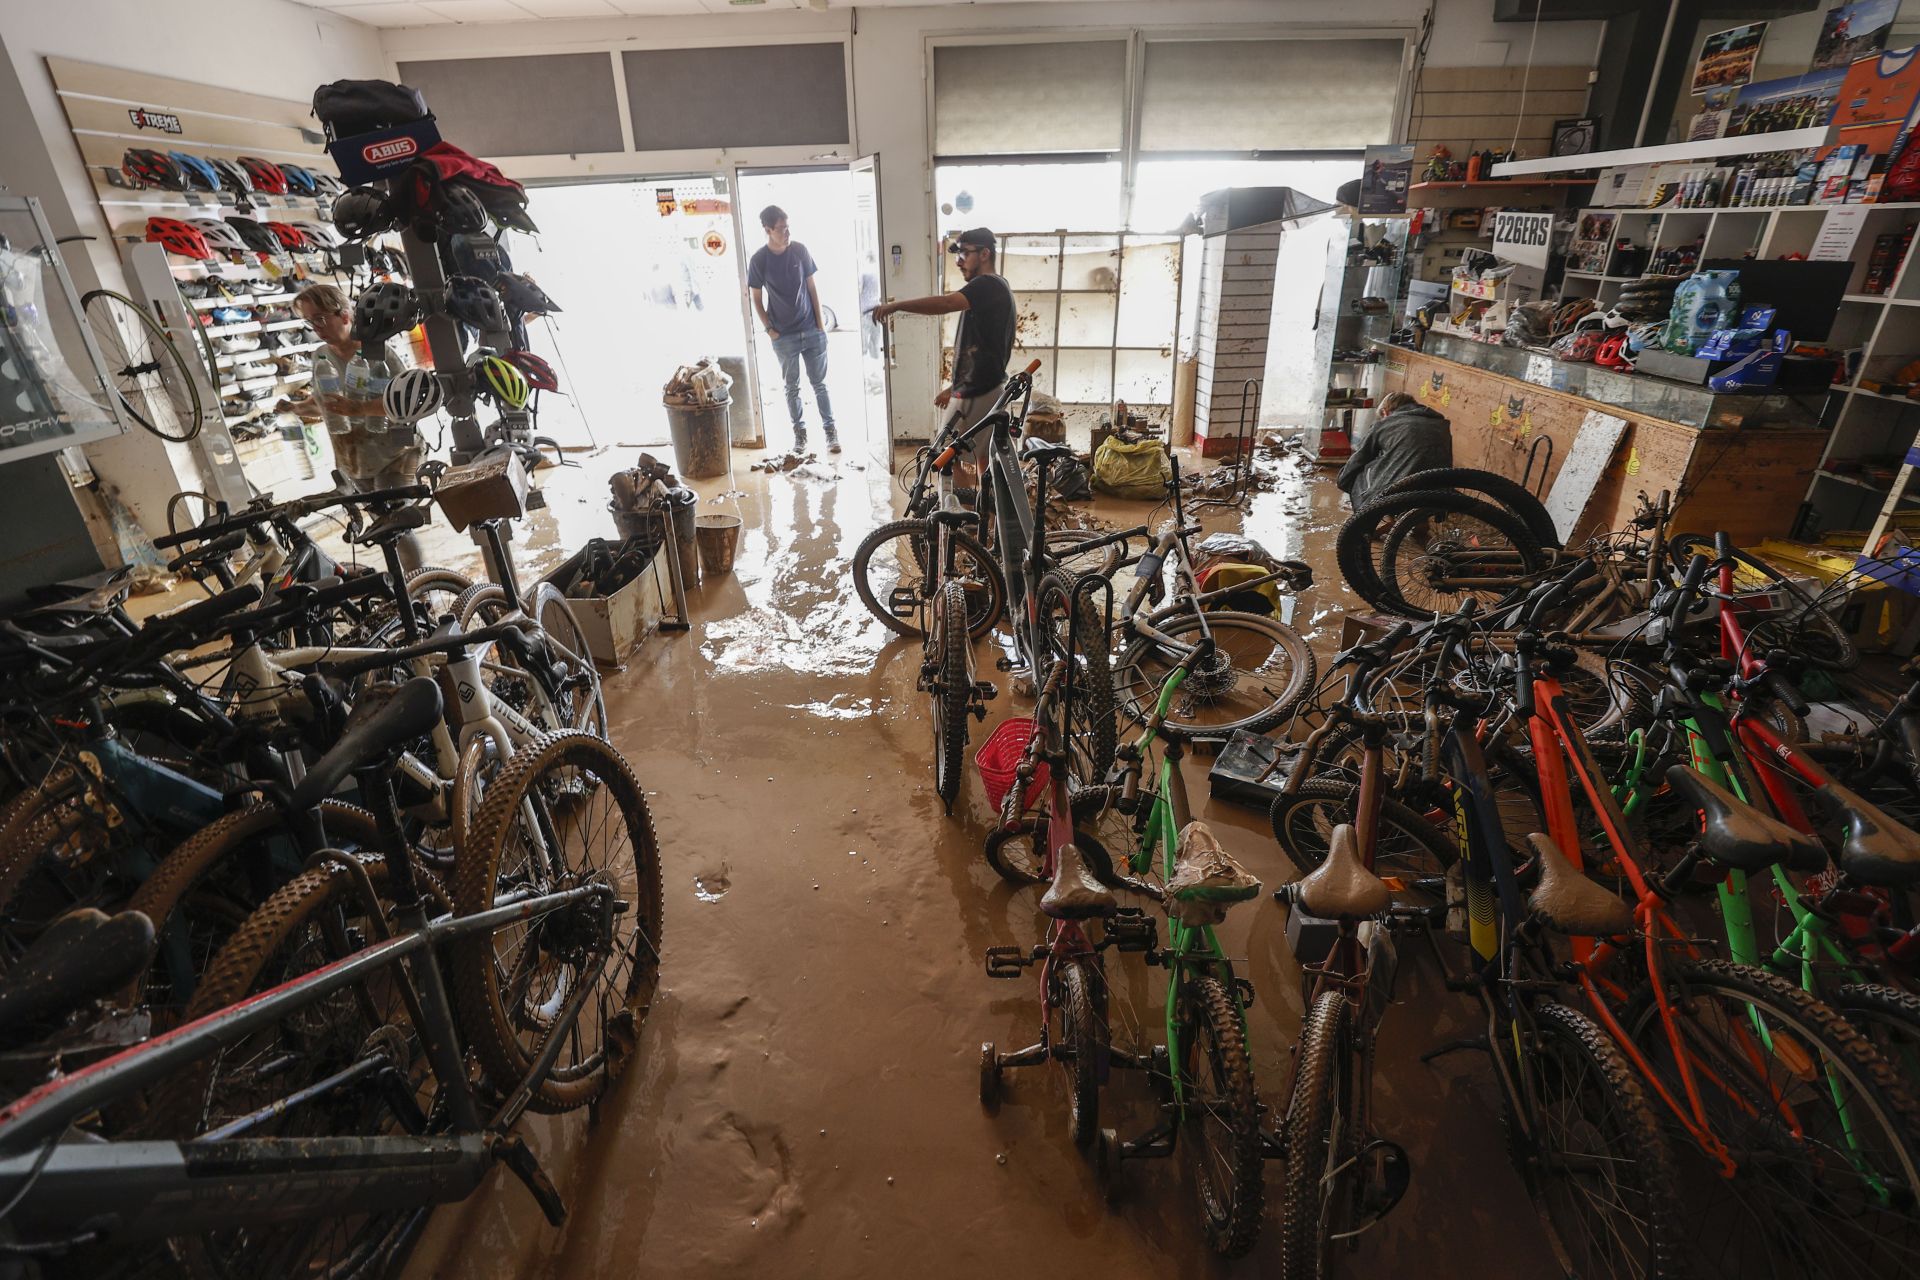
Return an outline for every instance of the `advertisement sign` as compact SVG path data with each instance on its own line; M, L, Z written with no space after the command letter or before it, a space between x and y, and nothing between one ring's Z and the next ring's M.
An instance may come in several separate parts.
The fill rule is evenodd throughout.
M1752 80L1754 68L1768 24L1759 22L1729 29L1709 35L1703 44L1694 75L1691 92L1700 95L1714 89L1745 85Z
M441 140L433 116L422 120L337 140L327 145L327 149L339 170L342 180L351 185L367 184L396 174Z
M1545 269L1547 264L1552 236L1553 215L1549 213L1522 213L1503 210L1495 214L1491 250L1497 258L1518 265Z
M1408 208L1408 190L1411 179L1414 147L1410 144L1400 145L1368 146L1365 150L1359 209L1362 215L1404 214Z

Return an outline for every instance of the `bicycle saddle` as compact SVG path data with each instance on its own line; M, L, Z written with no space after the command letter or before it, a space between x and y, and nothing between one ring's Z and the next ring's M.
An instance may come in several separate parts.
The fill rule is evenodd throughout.
M1092 918L1111 914L1118 909L1118 903L1111 892L1093 873L1082 853L1076 845L1069 842L1060 848L1054 877L1041 901L1041 909L1050 917L1067 920Z
M1548 927L1570 935L1606 937L1632 932L1635 923L1632 909L1620 897L1597 884L1572 865L1549 836L1535 832L1527 837L1540 869L1539 880L1529 896L1528 905L1535 917Z
M1837 784L1829 784L1822 792L1841 807L1846 829L1837 861L1846 876L1861 884L1899 889L1920 882L1920 835L1896 821L1858 795Z
M17 1045L20 1030L52 1019L118 991L137 978L151 963L157 942L153 922L142 912L124 911L110 917L96 908L82 908L58 917L21 955L0 984L0 1038Z
M291 806L299 810L311 809L334 792L349 775L362 768L378 763L394 750L431 731L442 717L443 707L439 686L428 676L410 678L385 699L365 694L349 715L341 738L316 762L291 794Z
M1752 872L1781 864L1794 871L1815 872L1827 866L1828 856L1822 843L1751 807L1692 769L1678 763L1667 770L1668 782L1684 801L1701 814L1701 850L1712 860L1735 869Z
M1296 900L1309 914L1327 919L1352 918L1376 915L1390 906L1391 894L1386 883L1364 865L1357 851L1357 832L1352 825L1343 823L1333 827L1326 859L1298 883L1295 890Z
M1029 436L1023 440L1020 451L1021 459L1052 462L1075 456L1075 451L1069 446L1063 443L1053 443Z
M431 523L433 516L432 508L422 504L399 508L381 515L354 540L363 545L376 545Z

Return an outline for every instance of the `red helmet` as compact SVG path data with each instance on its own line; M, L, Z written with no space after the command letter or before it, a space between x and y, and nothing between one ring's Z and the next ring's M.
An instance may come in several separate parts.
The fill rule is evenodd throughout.
M169 252L201 260L210 260L214 255L201 231L193 226L178 219L157 216L147 219L144 239L160 244Z
M289 251L302 251L313 247L308 236L296 226L288 223L274 222L263 223L280 243L281 247Z
M179 164L166 154L151 149L135 148L126 151L122 164L122 172L138 186L186 191L190 184L186 174Z
M556 375L550 364L534 353L524 350L516 350L508 353L506 359L520 369L532 390L558 392L559 387Z
M1607 368L1630 371L1635 368L1635 360L1627 349L1627 333L1623 330L1610 334L1602 339L1593 357L1593 363Z
M288 181L283 171L274 163L255 157L243 156L237 161L247 174L256 191L277 195L285 195L288 190Z

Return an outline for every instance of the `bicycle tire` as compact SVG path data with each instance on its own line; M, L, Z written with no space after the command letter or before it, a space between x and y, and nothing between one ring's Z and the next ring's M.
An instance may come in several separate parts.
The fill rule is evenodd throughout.
M190 366L169 333L144 307L112 289L93 289L81 295L80 306L108 374L107 388L135 422L153 435L171 442L187 442L199 435L205 403ZM142 399L164 398L171 415L180 425L169 431L156 422L150 402L145 413L133 402L136 392ZM139 336L129 342L128 323Z
M459 598L475 584L467 575L443 566L429 565L416 568L407 572L404 585L405 594L409 600L418 603L425 603L434 592L452 596L445 613L456 617ZM443 615L429 608L428 619L430 624L437 624Z
M1520 1126L1510 1114L1506 1119L1514 1163L1554 1253L1568 1276L1649 1280L1682 1275L1679 1177L1652 1104L1622 1050L1587 1016L1562 1004L1547 1002L1533 1009L1534 1040L1517 1063L1532 1079L1520 1089L1537 1103L1534 1131L1542 1148L1558 1141L1544 1160L1523 1158L1518 1147ZM1611 1205L1644 1215L1637 1232L1614 1229L1609 1220L1598 1231L1577 1217L1581 1201L1576 1196L1570 1216L1554 1192L1553 1178L1573 1179L1576 1170L1629 1178L1629 1191L1621 1195L1617 1181ZM1637 1240L1640 1246L1627 1269L1608 1269L1580 1247L1596 1240ZM1570 1097L1572 1117L1557 1131L1544 1122L1553 1101L1571 1085L1592 1089ZM1597 1136L1601 1151L1569 1152L1567 1138ZM1565 1069L1569 1064L1586 1069L1571 1077Z
M1432 608L1409 599L1396 569L1409 538L1430 512L1439 511L1451 517L1476 521L1504 537L1519 561L1519 577L1530 574L1547 565L1547 557L1522 520L1501 508L1473 500L1449 496L1444 503L1418 503L1426 495L1411 493L1404 496L1415 501L1398 512L1381 547L1374 571L1386 607L1398 615L1417 620L1430 620L1438 614L1452 614L1459 606L1459 599L1475 592L1471 587L1458 591L1454 597ZM1513 594L1510 588L1496 593L1490 589L1474 596L1482 601L1482 612Z
M1727 961L1701 960L1668 963L1661 974L1691 1051L1711 1074L1696 1073L1713 1130L1733 1153L1739 1176L1690 1178L1702 1188L1687 1241L1695 1271L1749 1275L1785 1271L1798 1275L1912 1274L1920 1256L1920 1224L1909 1211L1876 1204L1872 1184L1920 1187L1920 1159L1913 1136L1920 1133L1920 1108L1887 1062L1839 1011L1776 974ZM1666 1036L1649 992L1642 991L1625 1012L1624 1028L1672 1089L1677 1083ZM1675 1142L1681 1167L1706 1162L1691 1139ZM1724 1238L1706 1234L1702 1223L1731 1224ZM1791 1108L1791 1124L1768 1117L1783 1105Z
M1539 498L1519 482L1493 472L1478 469L1452 467L1432 469L1415 473L1396 482L1386 490L1387 494L1408 491L1454 489L1482 494L1520 518L1528 527L1542 548L1557 549L1563 545L1551 516Z
M549 632L550 643L562 651L563 658L581 661L592 678L591 693L574 699L568 706L554 708L562 723L548 723L531 686L533 677L490 641L476 646L470 651L481 664L491 695L511 704L538 727L553 731L577 729L604 737L606 726L604 697L598 675L570 607L550 583L537 584L530 598L544 614L556 599L562 608L551 615L572 628L571 643L579 645L579 654L574 654L567 641ZM455 601L454 613L463 632L492 625L523 611L498 582L476 582ZM546 627L540 616L527 612L528 617Z
M1344 1225L1340 1216L1353 1200L1345 1181L1351 1177L1347 1108L1351 1102L1348 1076L1351 1005L1343 991L1323 991L1308 1011L1296 1052L1295 1076L1282 1121L1284 1152L1279 1229L1280 1276L1285 1280L1322 1280L1327 1274L1332 1238Z
M1131 818L1114 807L1123 789L1118 785L1104 784L1072 790L1070 797L1071 816L1075 826L1075 841L1096 865L1102 856L1117 866L1131 850L1114 848L1132 839ZM1046 883L1040 851L1047 841L1047 817L1044 810L1028 816L1006 814L1003 809L1001 820L984 840L985 860L1000 877L1015 886ZM1096 816L1110 820L1097 830L1090 823ZM1094 848L1086 843L1091 838Z
M894 634L909 638L918 638L924 633L916 618L898 618L888 611L870 579L873 558L882 546L904 537L917 569L924 574L926 561L926 522L918 519L900 519L881 525L864 537L852 557L851 566L856 592L868 611ZM961 528L948 531L956 549L955 563L969 587L969 634L973 639L983 635L999 621L1004 610L1004 588L994 556L976 537ZM969 560L974 568L964 568Z
M1330 778L1315 778L1304 782L1296 793L1276 795L1268 814L1276 840L1302 878L1320 867L1327 856L1327 843L1334 825L1357 823L1358 786ZM1384 792L1380 797L1375 869L1378 876L1416 883L1443 877L1458 858L1456 842L1422 816ZM1444 888L1436 885L1437 894L1443 896Z
M261 841L284 827L287 815L279 806L263 800L221 817L174 848L127 902L127 909L140 911L150 919L161 944L146 977L122 996L128 1006L144 1001L158 1016L176 1013L191 1003L174 990L168 929L184 928L189 956L216 955L224 943L217 931L218 921L207 917L225 914L230 907L256 908L260 905L211 888L210 881L231 870L244 877L257 876L266 869L250 856ZM316 808L330 847L349 849L378 849L381 839L372 813L337 799L323 799ZM209 952L208 939L216 943Z
M203 491L184 490L174 494L168 501L166 509L166 520L170 534L177 535L202 523L214 510L215 504L213 499ZM201 505L199 518L183 520L182 515L188 511L188 503L196 499Z
M1070 640L1078 644L1079 664L1071 677L1078 704L1066 708L1068 757L1074 766L1073 783L1087 787L1101 782L1112 765L1117 747L1117 732L1113 672L1104 617L1090 596L1074 597L1074 590L1081 577L1070 570L1054 568L1041 577L1037 599L1037 615L1053 642L1049 647L1053 658L1066 651ZM1043 686L1050 674L1048 668L1035 672L1036 683ZM1077 618L1069 624L1065 612L1071 601Z
M1315 686L1317 663L1312 650L1295 629L1280 620L1247 612L1208 612L1204 620L1217 645L1213 659L1189 675L1177 692L1160 730L1170 739L1226 738L1241 730L1257 733L1274 727L1292 715ZM1113 675L1121 710L1135 723L1144 724L1154 708L1166 677L1179 661L1151 637L1138 636L1123 651ZM1189 613L1155 620L1155 627L1176 638L1199 630L1202 620ZM1192 712L1204 706L1218 706L1238 697L1249 685L1253 690L1224 713L1230 718L1218 722L1197 720ZM1259 636L1246 649L1236 649L1233 636ZM1257 662L1243 661L1243 656L1256 654L1266 644L1267 656ZM1158 673L1149 667L1157 658ZM1240 716L1233 712L1256 707Z
M1860 656L1850 633L1824 607L1769 563L1737 547L1731 548L1734 561L1766 579L1771 589L1783 591L1799 603L1802 611L1794 621L1798 625L1811 620L1811 629L1796 626L1787 638L1789 648L1812 665L1831 671L1851 671L1859 665ZM1684 533L1670 536L1668 543L1670 560L1676 569L1683 572L1694 553L1716 556L1715 538L1704 534ZM1756 624L1748 629L1750 647L1765 648L1758 636L1771 620ZM1810 645L1791 643L1804 635L1812 635L1817 642Z
M1182 1111L1179 1144L1195 1187L1208 1246L1228 1259L1245 1256L1259 1233L1263 1208L1263 1153L1258 1104L1241 1018L1227 987L1214 977L1194 976L1186 981L1180 994L1181 1060L1176 1066L1180 1074ZM1199 1138L1185 1131L1204 1121L1189 1114L1195 1110L1198 1078L1193 1068L1196 1053L1206 1058L1209 1070L1219 1081L1220 1099L1199 1105L1206 1119L1219 1119L1226 1129L1225 1180L1220 1183L1215 1170L1197 1150Z
M531 1106L542 1112L564 1112L596 1101L632 1056L658 980L658 950L664 895L658 845L646 799L626 759L603 739L580 731L550 734L527 744L508 761L487 789L454 869L452 898L460 915L490 909L502 888L559 888L605 876L605 868L524 866L519 850L552 856L559 829L543 790L550 773L589 777L595 782L576 803L583 807L605 800L613 809L605 835L630 840L634 859L629 883L615 883L616 896L630 904L619 927L632 928L624 978L613 970L623 947L613 939L597 1009L585 1007L567 1032L573 1051L563 1049L549 1074L537 1084ZM558 1027L545 1007L568 996L579 971L571 958L591 949L576 913L563 909L530 926L505 925L506 942L497 934L468 936L449 946L450 981L468 1043L496 1092L512 1089L523 1079ZM545 946L548 931L559 963L545 1002L529 1002L528 992L506 993L500 950L517 928L522 944ZM617 1009L608 1009L606 987L617 988ZM525 961L517 959L508 965L517 983ZM594 847L590 818L584 846ZM584 1023L591 1011L599 1016L590 1030ZM566 818L578 830L579 813ZM522 826L531 815L536 830Z
M934 695L931 720L934 738L936 791L950 817L962 783L968 739L971 684L968 672L969 641L959 623L966 618L967 602L963 584L949 579L942 584L942 592L932 623L931 643L939 686Z
M559 660L565 664L569 676L583 676L584 682L563 693L564 704L557 708L565 723L551 727L585 731L604 738L607 732L607 720L602 683L584 631L566 598L551 583L541 582L532 588L526 613L539 625L550 647L558 650Z
M1099 1131L1100 1092L1110 1047L1109 1031L1104 1012L1106 983L1096 957L1080 955L1070 958L1060 971L1059 1040L1070 1056L1066 1063L1069 1103L1069 1136L1076 1146L1086 1148Z
M1920 1084L1920 997L1909 991L1885 984L1849 983L1835 988L1828 999L1892 1066L1898 1078L1911 1089Z

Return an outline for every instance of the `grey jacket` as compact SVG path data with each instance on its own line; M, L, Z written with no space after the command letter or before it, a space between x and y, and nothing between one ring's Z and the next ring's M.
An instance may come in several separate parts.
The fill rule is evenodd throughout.
M1405 477L1430 469L1452 466L1451 427L1447 417L1423 405L1403 405L1377 421L1367 432L1337 476L1337 485L1348 494L1355 511Z

